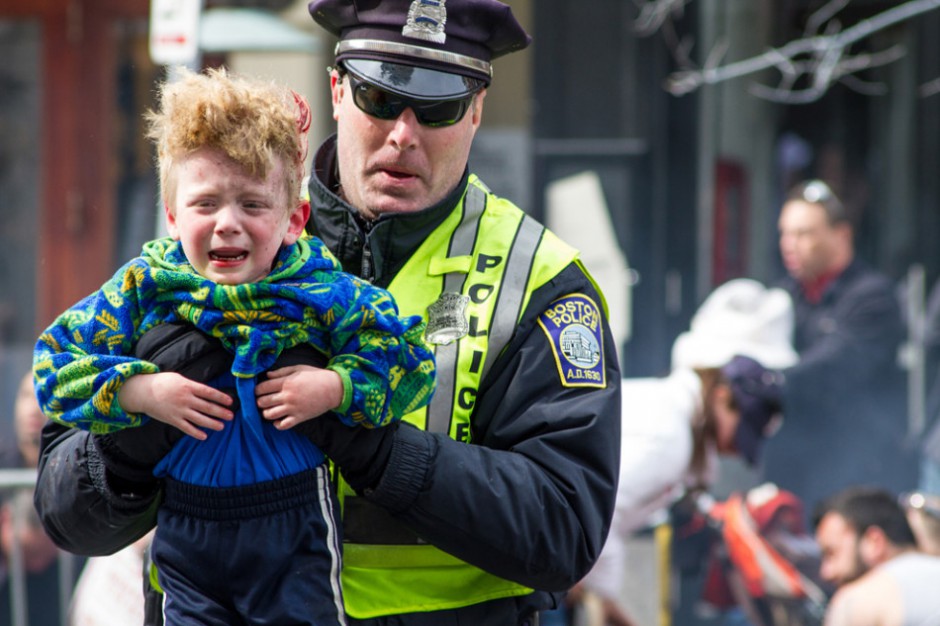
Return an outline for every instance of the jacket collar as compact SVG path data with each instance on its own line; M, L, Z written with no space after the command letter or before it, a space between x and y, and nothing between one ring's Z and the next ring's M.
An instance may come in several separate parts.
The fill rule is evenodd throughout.
M369 225L360 218L357 210L336 194L339 185L336 162L336 135L332 135L320 146L314 158L313 169L309 184L311 215L307 225L307 231L321 239L342 264L344 270L383 287L388 285L394 276L425 239L457 206L467 185L469 170L465 168L463 176L452 192L439 203L417 212L383 215Z
M866 270L867 266L856 256L842 271L827 280L818 294L815 301L808 297L802 284L791 276L785 277L784 284L793 297L800 299L814 305L830 301L839 294L854 281L855 277Z

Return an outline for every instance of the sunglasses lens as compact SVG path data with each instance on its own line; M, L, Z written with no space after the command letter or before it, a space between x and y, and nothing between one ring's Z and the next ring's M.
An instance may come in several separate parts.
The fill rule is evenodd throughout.
M389 93L367 83L358 83L354 88L354 100L357 106L364 112L374 117L384 120L396 119L404 109L406 105L402 100Z
M354 101L357 107L368 115L384 120L397 119L406 108L411 108L420 124L431 127L441 127L455 124L461 120L468 109L473 96L472 95L462 99L436 102L409 100L388 92L376 86L349 75Z
M452 125L460 121L469 107L472 96L464 99L430 103L424 103L413 106L416 116L421 124L428 126L435 127Z

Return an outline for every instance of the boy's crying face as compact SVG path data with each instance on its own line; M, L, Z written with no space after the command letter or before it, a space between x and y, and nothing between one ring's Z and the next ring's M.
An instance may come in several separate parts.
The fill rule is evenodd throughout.
M290 171L283 162L274 161L263 178L250 175L245 169L221 151L211 148L202 148L176 161L173 173L173 190L164 209L169 236L181 242L186 257L199 274L219 284L236 284L257 282L269 275L280 246L294 244L301 234L309 212L308 204L289 198L287 180Z

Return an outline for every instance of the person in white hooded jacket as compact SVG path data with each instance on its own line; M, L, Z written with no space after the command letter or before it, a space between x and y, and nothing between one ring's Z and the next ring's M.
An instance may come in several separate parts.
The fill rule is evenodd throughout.
M668 508L688 492L707 491L718 478L718 455L740 456L750 465L757 463L763 441L774 433L782 418L783 377L778 370L796 363L797 357L790 343L793 324L793 310L788 294L779 289L769 289L751 279L733 279L714 290L694 315L689 331L679 336L673 345L671 373L667 376L622 380L622 439L620 477L611 533L598 561L583 582L583 588L603 598L606 623L624 626L634 624L622 602L627 575L655 581L657 576L645 573L628 564L627 543L633 533L666 522Z

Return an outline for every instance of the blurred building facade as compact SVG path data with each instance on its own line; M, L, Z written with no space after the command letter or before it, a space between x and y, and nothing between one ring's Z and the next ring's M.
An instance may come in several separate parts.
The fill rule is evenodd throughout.
M931 240L940 230L940 141L940 94L929 96L923 86L940 77L940 11L932 11L871 35L858 48L876 50L903 45L903 58L864 73L862 78L885 86L883 95L865 95L839 84L811 104L779 104L752 95L753 83L774 84L778 76L769 71L712 85L679 97L668 94L662 83L678 66L661 30L647 37L637 33L638 3L626 0L511 0L514 11L536 40L527 51L500 60L470 165L492 187L538 217L546 218L546 189L559 180L591 171L600 182L616 241L631 267L630 329L621 357L627 375L655 375L667 370L670 345L709 290L726 279L744 275L771 282L781 274L776 242L776 216L787 185L802 177L825 177L858 215L859 254L900 282L912 264L922 264L929 283L940 273L940 248ZM158 230L157 190L149 146L142 138L141 113L153 103L153 86L166 72L148 56L149 0L0 0L0 289L0 407L10 407L19 371L28 366L35 335L59 312L98 286ZM818 0L690 0L675 21L676 37L693 42L689 54L701 65L716 46L725 46L724 62L746 59L801 36L809 17L825 3ZM262 9L323 43L304 51L212 50L199 59L202 65L221 64L286 80L309 97L320 117L311 138L316 144L332 129L325 69L332 46L307 16L304 3L286 0L207 0L205 6ZM848 26L898 5L896 0L854 0L838 16Z

